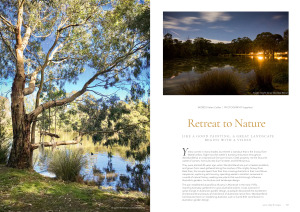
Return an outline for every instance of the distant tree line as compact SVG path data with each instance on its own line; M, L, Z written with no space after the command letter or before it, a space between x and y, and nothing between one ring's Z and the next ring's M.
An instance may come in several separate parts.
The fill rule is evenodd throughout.
M279 34L273 34L269 32L263 32L257 35L253 42L250 38L246 37L234 39L229 43L226 44L221 42L217 43L213 43L209 40L202 37L196 37L193 41L189 39L185 41L181 41L177 39L172 39L172 34L168 33L164 35L163 44L163 58L165 59L184 58L188 58L200 56L213 56L241 54L248 54L251 52L262 52L265 54L269 54L274 56L274 52L284 52L288 51L288 29L284 31L284 35L282 36Z

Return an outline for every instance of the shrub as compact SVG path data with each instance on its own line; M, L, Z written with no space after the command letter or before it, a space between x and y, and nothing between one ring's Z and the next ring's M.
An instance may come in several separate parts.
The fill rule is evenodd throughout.
M184 84L182 88L183 92L183 94L188 95L235 95L244 94L246 90L245 87L245 83L243 79L240 78L238 74L232 71L214 70L215 71L210 71L206 72L197 80L196 81Z
M70 150L60 150L55 152L49 164L49 171L53 172L59 180L60 179L61 179L65 181L72 181L72 182L81 180L80 176L80 172L82 168L86 165L87 161L86 157L84 156L82 151L78 150L72 150L68 149Z
M270 92L274 90L273 84L272 83L273 79L273 75L271 71L267 69L257 69L259 70L255 70L255 77L249 84L249 91L252 92Z
M9 152L9 148L7 136L6 130L4 126L2 125L0 125L0 164L5 164L7 161Z
M8 99L0 96L0 162L1 164L6 163L8 158L10 147L10 141L12 136L11 133L8 133L8 129L10 125L9 108L9 103Z
M281 72L277 74L274 76L273 82L276 83L285 84L289 82L289 77L288 73L284 72Z

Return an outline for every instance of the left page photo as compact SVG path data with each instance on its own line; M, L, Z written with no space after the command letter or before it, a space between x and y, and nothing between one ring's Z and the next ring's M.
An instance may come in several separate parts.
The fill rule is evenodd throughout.
M13 0L0 2L0 178L0 211L150 211L150 0L92 0L74 1L64 0L45 1Z

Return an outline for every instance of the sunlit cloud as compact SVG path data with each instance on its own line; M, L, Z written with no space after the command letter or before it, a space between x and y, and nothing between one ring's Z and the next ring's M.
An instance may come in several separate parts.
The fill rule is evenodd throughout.
M201 12L200 15L202 20L207 21L205 22L210 22L210 23L218 21L228 21L232 19L232 17L228 14L224 12Z
M272 19L277 20L282 18L284 16L280 15L275 15L277 16L273 16Z
M189 25L194 24L201 24L199 17L185 17L179 21L181 22L181 23Z

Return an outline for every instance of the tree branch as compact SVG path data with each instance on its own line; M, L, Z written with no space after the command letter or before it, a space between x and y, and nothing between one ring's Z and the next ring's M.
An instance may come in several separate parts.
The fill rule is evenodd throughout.
M3 35L1 31L0 30L0 34L3 41L6 46L13 56L16 61L16 56L13 50L10 45L6 40L6 39Z
M25 49L27 45L32 31L30 27L27 27L26 30L25 34L23 38L22 45L22 50L24 50Z
M76 137L74 140L69 141L65 141L51 142L44 142L43 144L41 143L31 144L31 147L33 150L38 148L39 146L44 145L44 147L48 147L55 146L65 145L78 144L80 142L81 136Z
M17 48L20 48L22 44L22 37L21 32L23 20L23 8L24 0L20 1L17 2L19 2L19 6L17 16L17 24L15 30L16 36Z
M34 92L35 88L35 84L37 76L38 72L39 74L40 69L38 69L32 73L31 76L31 77L28 87L24 89L24 94L25 96L28 95L32 94Z
M68 28L78 26L84 25L91 17L92 16L88 16L86 20L80 23L72 24L70 24L57 30L59 32L60 32Z
M132 49L126 54L117 58L112 65L108 68L106 70L97 72L96 74L85 83L81 90L78 91L74 94L69 97L65 98L60 100L50 101L38 106L37 108L30 113L28 115L29 120L33 120L41 113L45 110L52 107L61 106L65 104L69 103L73 101L78 97L85 93L88 87L93 81L97 79L97 77L103 74L107 73L111 71L122 61L129 56L144 48L148 45L148 41L146 44L135 49L134 50Z
M0 18L5 25L10 28L12 27L14 30L15 27L11 22L4 17L5 16L0 15Z

